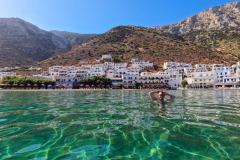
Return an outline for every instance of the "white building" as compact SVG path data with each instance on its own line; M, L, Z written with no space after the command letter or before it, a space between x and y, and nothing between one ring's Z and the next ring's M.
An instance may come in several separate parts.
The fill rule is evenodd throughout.
M196 68L184 68L184 75L187 75L185 76L190 78L192 73L195 72Z
M80 61L79 63L80 65L83 64L88 64L88 61Z
M213 68L213 64L197 64L196 63L195 68L203 68L212 69Z
M51 66L53 67L49 67L49 74L55 76L53 75L58 75L59 70L63 68L63 66Z
M108 70L113 70L114 68L114 63L112 62L105 62L104 65Z
M42 70L42 68L35 68L37 67L33 68L35 67L30 67L29 70L33 70L38 71Z
M115 63L115 68L113 68L117 70L118 69L126 69L127 65L127 63Z
M166 72L160 72L156 73L148 72L141 72L138 82L138 83L149 84L168 84L169 78L168 73Z
M181 87L182 78L182 74L179 72L168 72L169 78L168 83L169 87L172 87L170 88L175 89Z
M109 70L106 72L106 74L107 72L106 77L111 78L122 78L122 75L126 74L127 70L125 69L117 69L119 70L115 69L117 70Z
M126 87L133 87L134 83L138 81L139 76L139 72L135 71L128 71L128 69L125 73L125 74L122 75L123 86Z
M139 60L137 59L133 59L129 62L137 62Z
M103 67L99 66L100 67L93 66L88 74L88 77L98 76L105 75L105 68L102 66Z
M112 80L112 84L115 86L119 86L117 85L122 84L122 75L125 74L125 70L107 70L106 73L106 77Z
M148 61L146 62L142 61L138 61L136 62L132 62L132 67L141 68L141 70L144 70L145 66L147 68L153 68L153 63Z
M138 71L139 72L143 70L143 68L141 67L127 67L127 70L132 71Z
M102 58L100 59L112 59L112 56L110 55L102 55Z
M59 86L61 86L65 88L72 88L73 86L74 78L73 77L59 76L53 76L53 80L57 81L56 82L56 85Z
M16 73L14 72L0 72L0 81L6 76L16 76Z
M181 70L185 68L193 68L192 64L182 63L171 62L168 62L164 63L164 69L180 69Z
M161 71L156 73L148 72L143 72L141 73L139 78L138 83L148 84L155 85L161 85L161 84L169 87L173 89L180 87L180 86L182 79L182 75L178 72L171 72L165 71Z
M217 76L217 82L223 82L223 78L226 77L233 75L235 74L233 73L235 73L233 68L229 67L228 65L222 64L215 64L214 63L213 68L212 70L216 72Z
M207 88L214 87L214 85L218 80L217 81L217 76L215 71L209 71L207 72L195 72L191 74L191 78L188 78L187 80L189 85L193 88Z
M222 89L228 88L235 89L240 88L240 65L237 65L236 68L236 73L235 75L231 75L226 77L223 77L223 81L219 83L217 83L215 84L215 88Z

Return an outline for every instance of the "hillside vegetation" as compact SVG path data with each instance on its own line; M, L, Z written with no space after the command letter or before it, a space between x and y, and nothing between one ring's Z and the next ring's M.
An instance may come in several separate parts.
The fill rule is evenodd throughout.
M239 60L240 58L240 28L228 27L230 28L226 28L219 30L204 30L194 31L181 35L185 38L184 39L191 43L201 46L204 46L208 48L216 51L220 51L226 54L229 54L238 58Z
M104 54L111 54L116 62L120 62L122 61L127 62L133 58L136 58L142 60L148 60L155 63L156 66L161 68L163 63L169 61L192 63L192 64L201 63L224 63L231 64L235 63L238 59L232 55L226 54L206 48L194 45L184 40L182 37L161 32L151 28L128 26L119 26L114 28L103 34L99 35L84 42L78 45L75 45L70 52L55 56L51 58L40 63L39 65L44 67L56 65L77 65L80 60L94 61L100 58Z

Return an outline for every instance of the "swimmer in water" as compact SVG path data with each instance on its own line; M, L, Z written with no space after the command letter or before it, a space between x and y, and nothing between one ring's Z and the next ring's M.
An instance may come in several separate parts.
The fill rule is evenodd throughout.
M169 101L175 99L175 96L167 93L168 92L160 91L151 91L153 92L149 92L149 94L150 98L154 101L158 101L160 103L167 101ZM169 98L165 100L164 101L165 96L169 96ZM155 97L154 94L158 93L156 94L158 94L158 98Z

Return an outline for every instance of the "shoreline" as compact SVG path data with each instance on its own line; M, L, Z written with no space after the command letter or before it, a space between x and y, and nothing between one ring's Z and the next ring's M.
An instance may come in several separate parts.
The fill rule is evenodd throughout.
M3 91L121 91L140 90L138 91L145 90L162 90L166 91L163 89L71 89L57 90L52 89L54 90L52 90L48 89L50 90L45 89L47 90L43 90L37 89L39 90L34 89L30 90L16 90L12 89L6 90L7 89L3 90L0 90L0 92Z
M227 88L225 89L176 89L179 90L240 90L240 88L233 89L229 89Z
M131 91L136 90L141 91L148 90L146 91L153 90L157 90L170 91L172 90L156 89L72 89L56 90L46 90L48 89L44 90L37 89L27 90L16 90L12 89L6 90L8 89L1 89L0 92L3 91L3 92L12 91L10 92L17 91L21 91L21 92L25 91L29 92L30 91L35 91L33 92L40 91L46 91L44 92L49 91ZM176 91L179 90L177 91L184 90L192 90L190 91L194 90L198 91L199 90L207 90L205 91L212 90L240 90L240 88L238 89L176 89Z

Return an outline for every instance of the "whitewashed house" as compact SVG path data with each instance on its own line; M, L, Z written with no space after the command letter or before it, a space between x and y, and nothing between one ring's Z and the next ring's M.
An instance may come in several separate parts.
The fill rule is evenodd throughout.
M196 68L184 68L184 75L185 75L190 78L192 73L195 72Z
M53 67L49 67L49 71L48 72L49 74L55 76L53 75L58 75L59 70L63 68L63 66L51 66Z
M106 77L112 80L112 84L115 86L119 86L117 85L122 84L122 75L125 74L125 69L124 71L118 70L107 70L106 73Z
M132 67L141 68L141 70L144 70L144 68L153 68L153 63L148 61L147 62L141 61L135 61L137 62L132 62Z
M143 68L141 67L127 67L127 70L132 71L138 71L139 72L143 70Z
M42 68L32 67L30 67L29 70L36 70L37 71L42 70Z
M104 67L99 67L101 66L97 67L92 67L89 73L88 72L88 77L98 76L105 75L105 71Z
M213 64L197 64L196 63L195 68L204 68L208 69L208 70L213 68Z
M191 74L191 78L187 79L188 81L189 86L191 86L193 88L207 88L214 87L214 85L218 80L217 81L217 76L215 71L210 71L206 72L195 72Z
M112 56L110 55L102 55L102 58L100 59L112 59Z
M137 59L133 59L129 62L137 62L139 60Z
M138 81L139 76L139 72L135 71L128 71L128 69L125 73L125 74L122 75L122 80L124 88L125 87L133 87L134 83Z
M138 83L149 84L167 84L169 79L168 74L167 76L165 72L151 73L153 72L141 72L138 82Z
M106 68L106 69L111 70L115 69L114 68L114 63L112 62L105 62L104 65Z
M213 68L212 70L216 72L217 76L217 82L223 82L223 78L226 77L233 75L234 75L235 71L234 73L234 68L229 67L228 65L222 64L215 64L214 63Z
M0 81L6 76L16 76L16 73L14 72L0 72Z
M178 72L168 72L169 81L168 82L169 87L171 87L171 89L175 89L181 87L182 77L182 73Z
M235 89L240 88L240 67L238 64L236 67L236 74L234 75L227 76L223 77L223 81L219 83L216 83L215 86L216 88L223 89L228 88Z
M177 69L181 70L185 68L193 68L192 64L182 63L171 62L168 62L164 63L164 69L168 70L169 69Z
M69 75L69 77L65 76L53 76L53 78L52 79L56 81L56 86L60 86L66 88L72 88L73 86L73 84L74 80L73 82L74 77L70 77Z
M120 69L126 69L127 67L127 63L115 63L115 68L113 68L117 70Z

